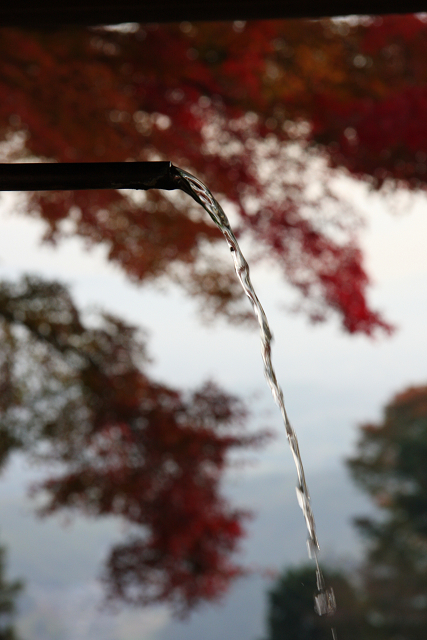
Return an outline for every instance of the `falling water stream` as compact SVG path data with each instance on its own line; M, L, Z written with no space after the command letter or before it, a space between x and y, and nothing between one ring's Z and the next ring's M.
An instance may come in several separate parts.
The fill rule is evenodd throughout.
M177 167L173 167L180 188L187 193L206 210L214 222L220 229L225 237L233 256L236 273L245 293L251 302L259 324L265 375L275 401L281 412L289 444L294 460L298 476L298 484L296 488L298 501L304 516L308 532L308 538L307 543L309 555L315 560L318 592L315 596L315 610L320 615L334 613L336 606L334 593L332 588L327 588L323 574L319 565L318 556L319 546L311 504L298 442L296 434L289 420L285 406L283 392L277 380L271 357L271 349L272 335L265 312L256 294L250 279L249 266L240 248L226 215L220 205L202 182L189 173ZM332 636L336 640L336 631L332 628Z

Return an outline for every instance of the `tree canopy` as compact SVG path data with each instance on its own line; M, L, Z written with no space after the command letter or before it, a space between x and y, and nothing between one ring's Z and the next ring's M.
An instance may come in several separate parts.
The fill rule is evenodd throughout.
M386 407L382 421L378 424L369 424L362 427L356 456L349 460L350 469L355 480L370 494L383 514L378 518L358 518L357 523L367 542L367 554L362 573L364 594L370 611L369 618L377 638L403 637L409 640L419 640L424 636L427 619L427 529L426 525L427 511L427 386L409 388L396 396Z
M370 334L390 326L367 304L366 293L369 282L354 234L355 214L341 206L326 179L331 169L315 163L321 158L379 186L387 179L413 187L423 184L422 117L422 64L425 24L419 17L407 16L366 20L354 24L332 21L291 21L132 26L127 29L82 29L47 32L2 30L0 46L3 65L0 74L0 129L11 159L34 156L49 161L140 160L167 159L197 174L233 205L238 217L237 229L257 242L258 254L278 263L288 281L299 290L310 317L317 321L335 309L347 331ZM118 262L136 280L156 279L165 274L201 299L203 307L239 318L248 316L240 305L241 293L221 261L207 261L206 246L219 241L219 233L184 199L151 192L137 204L128 194L114 192L34 193L28 211L37 212L49 223L48 237L55 239L61 235L61 221L72 216L75 233L110 246L110 258ZM313 192L313 174L319 178Z

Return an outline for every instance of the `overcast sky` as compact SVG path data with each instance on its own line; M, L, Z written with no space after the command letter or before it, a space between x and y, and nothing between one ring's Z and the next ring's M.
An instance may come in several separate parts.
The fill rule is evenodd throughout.
M368 506L346 479L342 460L352 452L359 423L379 419L384 404L407 386L426 383L427 269L427 198L396 196L393 201L394 214L379 196L366 197L363 186L345 184L347 195L365 211L367 224L360 234L368 271L375 282L369 293L370 303L398 327L395 335L374 340L344 335L335 319L314 328L302 315L287 315L280 306L293 300L293 294L273 271L258 265L252 272L254 285L270 320L275 339L273 358L285 395L289 416L298 434L326 561L349 557L357 544L348 519ZM15 196L4 194L0 203L0 277L14 278L23 273L36 273L69 283L80 306L98 305L148 329L153 377L182 388L198 386L204 379L213 378L230 391L250 399L254 426L270 425L279 436L264 451L249 455L252 462L243 470L231 472L226 490L235 501L258 512L244 549L249 562L281 568L284 563L306 558L304 523L295 501L295 473L277 410L263 376L257 331L228 326L222 319L208 326L201 323L196 304L174 288L163 291L128 283L117 267L107 263L102 246L85 252L82 242L75 239L60 243L58 249L40 245L43 224L15 214ZM262 633L265 581L255 578L237 586L222 607L206 607L186 623L170 623L167 611L163 608L142 612L124 612L112 619L95 611L100 589L94 580L102 557L111 542L123 534L114 521L91 523L80 521L64 530L55 521L35 522L30 503L24 496L24 488L34 473L17 460L5 475L0 490L0 540L8 544L12 571L26 579L28 586L20 628L30 637L38 640L36 628L46 640L64 639L160 640L231 637L254 640ZM74 622L77 610L82 621L78 630Z

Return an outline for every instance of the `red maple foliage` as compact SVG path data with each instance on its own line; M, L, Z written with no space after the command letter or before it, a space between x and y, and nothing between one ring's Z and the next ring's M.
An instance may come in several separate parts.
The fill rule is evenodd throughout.
M97 517L115 514L133 525L131 539L112 549L104 577L110 597L118 597L132 603L167 602L183 613L203 600L219 597L243 569L231 559L244 532L243 523L247 514L231 507L221 494L220 481L228 464L230 451L260 444L268 434L245 435L242 428L246 417L246 409L240 401L210 382L189 395L154 381L146 373L147 358L144 338L135 329L113 316L103 315L97 320L97 328L86 327L65 286L28 277L17 284L3 282L0 286L0 382L0 459L3 465L12 451L21 448L37 460L53 462L62 469L32 490L45 496L44 514L61 509Z
M43 510L45 514L66 508L77 509L91 516L116 515L139 527L127 541L114 547L107 562L104 578L110 598L123 600L132 604L167 602L182 614L202 601L217 598L228 589L231 580L245 573L230 557L244 533L243 524L246 513L231 509L219 493L219 481L225 467L228 452L233 448L254 444L258 438L226 434L225 427L243 417L237 400L222 392L211 383L206 385L187 399L177 392L153 383L137 371L124 378L120 376L121 390L113 393L102 380L101 415L97 414L93 433L81 437L77 429L69 433L65 456L74 451L67 464L72 470L58 477L49 479L40 486L49 495L49 502ZM84 446L84 453L77 457L75 451Z
M243 28L230 24L175 25L134 27L128 30L86 29L39 33L2 29L0 40L0 130L4 140L12 140L13 132L23 132L22 145L11 158L35 156L47 161L142 160L166 159L195 173L233 205L239 217L237 231L251 235L262 254L273 257L288 279L301 293L312 320L324 319L330 309L337 311L347 331L371 334L377 329L390 330L390 326L367 305L365 293L369 282L352 230L354 220L344 211L338 220L325 218L324 209L337 203L323 180L321 196L312 199L302 176L310 160L309 152L298 160L292 152L295 144L318 140L298 125L302 117L309 118L320 141L328 135L326 124L322 130L312 104L320 105L327 99L318 93L318 87L338 85L331 62L313 65L314 53L327 42L327 51L337 59L345 44L327 22L271 22L247 23ZM110 246L110 258L120 263L130 276L141 281L167 275L216 312L223 311L236 318L248 317L240 306L241 292L230 276L230 266L206 261L206 243L217 243L220 233L184 199L149 192L138 204L127 193L111 192L38 193L32 195L28 210L40 214L49 224L48 238L55 239L61 235L61 221L73 215L75 233ZM335 239L335 228L346 237L341 243ZM270 175L264 176L266 166L271 168Z
M427 23L424 17L419 15L395 16L391 15L364 20L346 31L346 50L344 59L350 71L338 94L334 86L327 86L315 91L308 116L313 125L311 135L314 142L324 144L333 166L345 167L354 175L364 178L368 177L372 185L379 188L386 182L409 188L425 188L427 165L427 130L424 117L427 100L426 86L427 76L424 61L427 54Z

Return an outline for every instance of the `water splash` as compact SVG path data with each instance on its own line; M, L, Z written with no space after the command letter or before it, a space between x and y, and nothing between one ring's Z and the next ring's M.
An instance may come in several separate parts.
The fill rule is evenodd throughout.
M274 399L281 412L289 444L294 460L298 477L297 494L298 502L303 512L309 537L307 541L309 556L315 560L318 592L315 596L315 610L320 615L334 613L336 608L335 597L332 589L326 587L325 580L318 561L318 552L320 548L316 532L315 522L311 504L297 437L288 417L284 401L283 392L277 380L271 357L272 335L265 312L256 294L250 279L249 266L241 250L225 213L208 188L199 180L189 173L177 167L173 167L179 187L188 194L205 209L215 223L223 233L233 256L236 273L245 293L251 302L260 327L261 351L264 364L264 372ZM333 628L332 635L336 640L336 633Z

